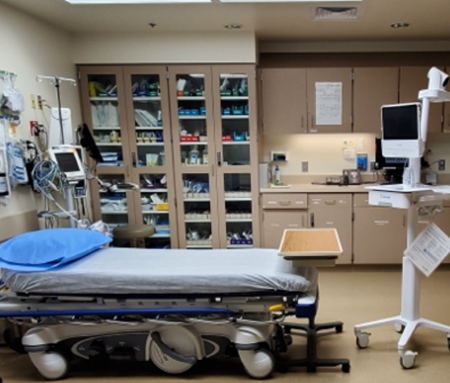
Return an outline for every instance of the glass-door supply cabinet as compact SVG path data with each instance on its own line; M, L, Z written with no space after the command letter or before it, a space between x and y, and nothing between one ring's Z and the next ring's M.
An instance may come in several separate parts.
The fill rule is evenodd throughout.
M255 228L253 222L258 222L258 188L256 96L255 83L255 69L251 66L176 66L169 68L169 76L173 140L174 165L176 181L180 247L192 248L216 248L251 247L259 243L259 223Z
M103 162L96 166L96 173L100 179L110 183L132 182L140 186L140 190L118 193L101 193L96 182L91 183L94 217L114 226L130 223L142 223L155 226L156 234L146 240L146 246L156 248L230 248L260 246L258 203L258 184L256 70L253 65L193 65L177 66L126 65L122 66L80 66L81 92L84 122L88 124L102 153Z
M83 119L89 126L103 158L103 162L97 164L95 172L99 179L110 184L129 182L140 185L140 190L115 193L100 191L96 181L91 182L91 194L94 220L101 219L113 229L119 225L137 223L152 224L157 231L153 236L146 239L146 247L159 248L178 247L176 228L176 210L173 202L175 192L172 167L172 153L170 135L170 119L166 72L164 66L128 66L124 67L94 66L79 66Z

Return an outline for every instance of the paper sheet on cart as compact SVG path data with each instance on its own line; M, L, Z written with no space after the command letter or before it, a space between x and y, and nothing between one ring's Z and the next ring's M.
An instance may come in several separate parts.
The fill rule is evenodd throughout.
M404 253L414 264L418 269L428 277L429 277L450 252L450 239L435 223L430 223L417 237L410 246L406 249Z

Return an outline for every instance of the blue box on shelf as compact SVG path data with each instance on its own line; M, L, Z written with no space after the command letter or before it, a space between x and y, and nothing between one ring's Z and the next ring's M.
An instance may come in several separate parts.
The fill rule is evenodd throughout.
M229 108L223 108L222 113L224 115L231 115L231 109Z
M245 132L235 132L237 131L233 132L233 141L245 141Z
M232 110L233 115L243 115L244 110L243 106L239 107L238 106L234 106L233 105Z
M197 109L191 109L191 115L199 115L199 110Z
M178 114L179 116L183 116L186 115L186 109L178 109Z
M202 115L206 115L206 107L201 107L200 110L200 114Z

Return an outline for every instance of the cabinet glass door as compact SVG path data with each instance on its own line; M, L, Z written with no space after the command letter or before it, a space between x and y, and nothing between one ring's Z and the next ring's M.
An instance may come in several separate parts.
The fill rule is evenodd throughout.
M255 67L250 65L213 66L213 78L214 104L214 112L217 173L217 189L219 193L219 214L220 248L234 248L259 246L259 222L258 205L259 191L257 187L259 184L257 146L257 135Z
M250 120L248 78L248 74L244 73L221 73L216 81L219 80L220 108L220 122L218 127L220 132L220 143L222 147L221 155L224 166L231 165L248 165L251 163L250 146ZM220 156L217 160L220 161Z
M226 231L226 248L232 248L253 247L254 243L253 238L253 218L254 220L252 201L251 178L250 174L226 174L223 176L224 196L223 206L224 212L222 219L226 225L222 225Z
M127 118L129 129L131 158L133 182L140 186L140 195L135 204L135 216L136 222L154 226L156 231L154 235L146 239L145 246L152 248L169 248L178 246L176 231L175 191L172 164L172 153L168 91L165 67L159 66L126 66L124 70L126 100L128 113Z
M205 248L218 247L217 200L215 167L214 160L215 149L214 142L214 125L210 67L196 66L188 66L180 67L174 66L169 68L169 78L174 164L177 192L178 227L180 247L197 248Z
M112 185L132 181L126 112L122 69L118 67L104 67L80 66L80 90L82 98L82 107L84 120L90 129L102 156L102 161L95 165L91 158L86 158L91 168L95 168L95 174L104 182ZM130 193L109 193L100 191L96 179L90 182L92 190L94 220L102 220L113 228L117 226L133 222L133 199Z

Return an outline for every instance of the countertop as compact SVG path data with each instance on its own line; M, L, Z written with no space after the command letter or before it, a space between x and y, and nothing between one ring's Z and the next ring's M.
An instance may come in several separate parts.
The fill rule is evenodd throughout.
M262 193L366 193L369 191L365 189L368 186L374 186L374 183L357 185L340 186L338 185L318 185L310 183L304 183L300 184L293 184L288 188L281 188L277 187L271 188L261 188L260 191Z

